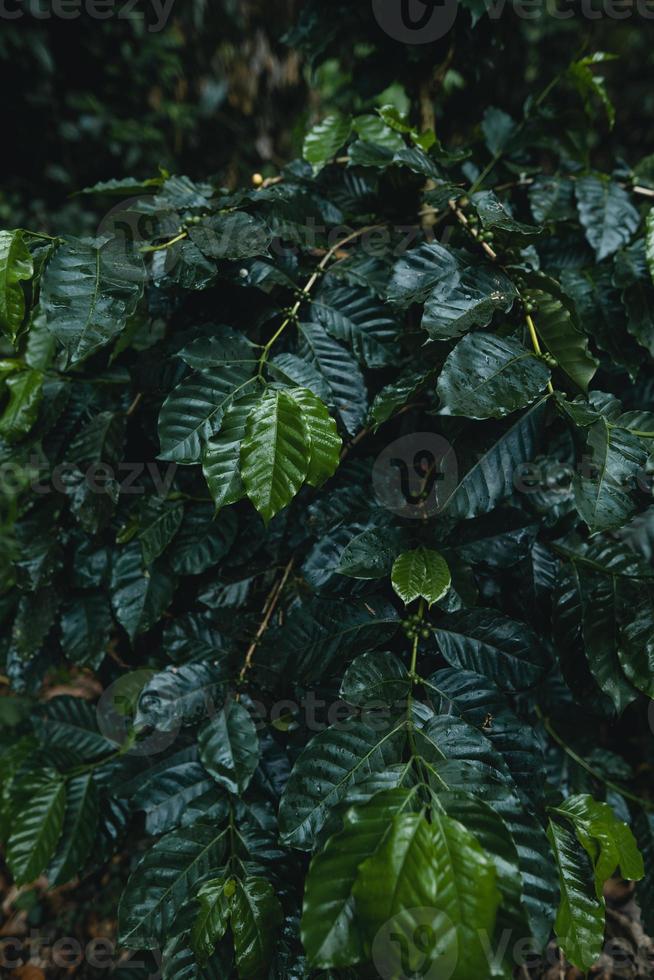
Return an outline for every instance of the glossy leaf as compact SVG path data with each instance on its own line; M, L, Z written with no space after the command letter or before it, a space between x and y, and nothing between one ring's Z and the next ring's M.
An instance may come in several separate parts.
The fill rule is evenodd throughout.
M72 364L78 363L109 343L124 329L128 318L133 314L143 291L144 271L141 256L126 245L126 240L95 241L88 239L71 239L58 247L43 276L41 300L49 330L64 347Z
M34 274L34 266L31 254L20 230L0 232L0 327L13 343L20 333L25 318L26 306L25 296L21 283L29 281Z
M406 605L420 597L424 598L430 606L445 596L451 586L451 574L446 561L439 552L425 548L419 548L412 551L405 552L396 558L393 565L391 579L394 590Z
M238 702L230 700L201 730L198 737L201 762L218 783L233 793L242 793L249 783L259 760L260 749L256 728L246 708Z
M447 358L438 381L437 390L441 403L441 414L460 415L475 419L500 418L529 404L543 391L551 375L547 365L518 343L489 334L471 333L462 339Z
M248 418L240 452L241 476L248 496L266 523L294 498L309 473L310 436L301 408L294 399L282 391L268 391L252 410Z

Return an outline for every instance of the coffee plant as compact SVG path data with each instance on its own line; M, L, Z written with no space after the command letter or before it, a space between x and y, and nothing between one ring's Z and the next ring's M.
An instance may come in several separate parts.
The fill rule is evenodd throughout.
M525 99L519 116L489 104L465 122L465 137L443 143L412 105L328 112L307 130L302 158L238 191L164 172L146 181L114 180L89 188L110 215L94 238L50 237L35 229L0 233L0 324L4 335L0 426L2 679L0 836L8 869L19 887L44 874L52 887L95 873L127 848L132 866L117 913L121 946L156 953L164 977L401 977L416 960L456 980L511 976L555 938L565 957L584 972L601 956L605 929L604 883L615 873L634 881L647 926L654 928L654 817L640 776L650 752L649 703L654 696L654 372L654 158L597 162L617 117L601 74L608 54L582 54Z

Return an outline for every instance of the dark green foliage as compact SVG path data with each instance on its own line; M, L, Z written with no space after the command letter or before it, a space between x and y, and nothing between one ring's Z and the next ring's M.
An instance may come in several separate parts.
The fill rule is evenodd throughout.
M220 184L162 175L143 185L98 187L145 195L141 207L173 218L173 230L130 242L115 235L51 238L23 228L0 233L0 384L0 472L6 557L0 569L3 678L17 697L0 719L0 833L9 869L19 886L45 872L56 886L98 868L128 841L135 860L117 914L122 945L162 952L164 977L348 977L401 970L391 936L432 935L426 961L442 957L456 980L511 976L514 944L526 937L542 948L553 933L570 962L587 971L603 950L605 881L616 872L641 882L644 903L653 893L651 804L640 797L620 731L646 732L654 662L653 465L654 225L643 177L622 161L594 159L598 133L615 115L595 66L603 57L566 64L544 92L521 108L479 104L449 149L414 112L356 100L319 120L304 139L304 155L257 188L229 192ZM307 2L291 37L320 63L343 27ZM483 50L478 6L464 0L459 24ZM72 695L83 672L91 670L104 693L95 703ZM54 676L69 680L68 693L46 698ZM567 107L565 134L556 116L559 98ZM488 963L505 928L512 940ZM397 66L407 89L411 64Z

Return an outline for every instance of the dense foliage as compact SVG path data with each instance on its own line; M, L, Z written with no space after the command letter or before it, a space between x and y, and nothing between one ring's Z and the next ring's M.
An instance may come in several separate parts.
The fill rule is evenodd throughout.
M55 237L24 228L0 232L0 323L3 333L1 441L3 678L14 696L0 699L0 832L9 869L19 886L45 873L53 886L94 871L128 841L135 856L118 914L123 946L161 952L164 977L402 976L408 952L457 980L506 976L555 937L569 961L586 971L603 950L604 884L616 871L634 881L650 919L654 892L654 818L634 770L646 759L654 654L654 528L651 473L654 469L654 161L607 159L602 137L613 130L616 114L601 75L607 54L580 56L525 99L518 114L484 104L449 144L413 105L326 114L305 136L303 157L254 188L229 192L219 182L167 176L106 182L93 189L113 216L97 238ZM316 9L309 3L291 41L309 46ZM456 61L427 87L433 101ZM402 84L411 95L409 51Z

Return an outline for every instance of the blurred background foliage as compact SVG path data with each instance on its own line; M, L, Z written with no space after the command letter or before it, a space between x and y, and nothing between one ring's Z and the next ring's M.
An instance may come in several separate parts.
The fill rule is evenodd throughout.
M484 13L484 0L461 0L457 22L446 38L428 45L406 46L387 36L375 21L370 0L177 0L163 29L155 31L156 16L148 0L137 0L132 17L97 20L84 13L76 20L37 19L25 10L22 18L2 21L0 33L0 74L4 96L0 219L5 226L26 225L57 233L93 231L103 207L71 195L101 179L155 176L160 168L198 178L212 177L229 188L250 180L253 172L272 173L298 153L305 128L328 109L355 111L388 101L412 110L423 124L434 122L440 139L449 146L468 139L488 105L495 105L520 118L525 89L535 95L578 54L604 49L619 57L602 68L619 113L615 128L598 126L595 166L618 157L632 166L651 151L654 92L649 82L654 56L654 21L643 18L643 3L620 3L621 20L606 16L604 0L558 1L560 16L552 17L550 0L520 18L507 0ZM555 97L552 112L564 128L569 91Z

